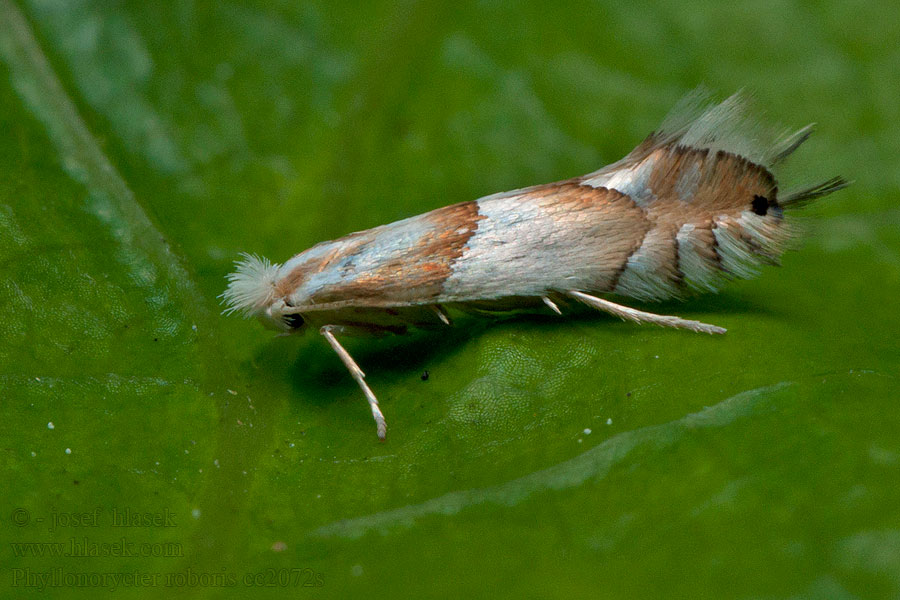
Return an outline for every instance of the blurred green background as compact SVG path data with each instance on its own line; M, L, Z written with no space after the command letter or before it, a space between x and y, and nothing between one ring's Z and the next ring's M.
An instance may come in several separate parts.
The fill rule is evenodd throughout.
M891 2L570 2L553 8L542 2L207 2L0 0L0 328L2 597L18 597L44 585L53 596L195 597L546 597L883 598L900 596L900 226L900 24ZM803 182L843 173L856 185L804 211L806 243L756 280L734 283L721 294L655 308L729 328L721 338L626 324L600 315L462 323L450 332L347 342L385 408L390 437L380 445L360 391L320 336L275 339L256 323L220 316L217 296L238 252L250 251L281 261L317 242L485 194L580 175L619 158L644 137L682 95L701 82L724 95L747 87L765 114L788 126L819 122L818 133L792 160L788 181ZM144 518L139 527L116 527L126 513Z

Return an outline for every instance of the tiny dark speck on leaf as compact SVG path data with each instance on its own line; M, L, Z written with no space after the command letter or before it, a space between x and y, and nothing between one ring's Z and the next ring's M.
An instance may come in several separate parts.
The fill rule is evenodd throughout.
M75 485L79 485L80 482L77 480L73 480L73 484Z
M631 392L627 392L626 395L627 397L631 397Z
M154 338L153 341L156 342L158 341L158 338Z

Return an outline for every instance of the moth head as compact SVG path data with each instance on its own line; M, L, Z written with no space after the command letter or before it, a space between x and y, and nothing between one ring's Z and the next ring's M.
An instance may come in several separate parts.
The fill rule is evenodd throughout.
M298 332L303 330L305 323L301 315L293 313L284 300L277 297L276 285L279 275L280 265L271 263L268 259L249 254L243 254L241 259L235 263L235 271L226 277L229 283L224 293L220 296L226 305L225 314L238 312L247 318L256 317L268 328L281 332Z
M279 299L271 304L263 311L256 315L261 323L266 327L284 334L287 333L304 333L307 323L301 314L292 311L292 307L288 306L283 300Z

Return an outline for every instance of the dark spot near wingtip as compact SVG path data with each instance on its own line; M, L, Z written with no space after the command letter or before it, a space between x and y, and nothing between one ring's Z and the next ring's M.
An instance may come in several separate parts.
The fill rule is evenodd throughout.
M764 216L767 214L769 206L769 200L764 197L759 195L755 195L752 202L752 209L754 213L760 216Z

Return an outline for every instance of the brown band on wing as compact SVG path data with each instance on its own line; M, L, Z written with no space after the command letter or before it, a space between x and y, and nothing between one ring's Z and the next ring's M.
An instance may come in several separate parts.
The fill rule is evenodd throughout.
M686 287L686 277L681 265L681 252L680 243L678 239L678 230L673 231L672 241L674 249L674 274L675 278L674 283L677 289L682 292Z
M636 252L638 252L646 240L652 228L648 221L648 226L644 231L638 242L633 246L614 274L608 287L610 291L616 288L621 278L628 268L628 262Z
M454 261L462 255L469 240L476 232L478 223L483 217L478 212L477 201L470 201L435 210L423 216L433 227L411 246L398 253L376 270L364 273L343 289L341 300L351 297L393 297L414 298L419 301L437 297L443 291L443 283L450 274Z
M707 150L676 146L660 149L649 182L650 189L662 204L678 202L683 205L679 209L685 213L713 215L723 212L733 213L751 209L755 196L770 198L776 207L775 197L776 183L772 174L764 167L735 154L723 151L712 154ZM684 196L689 189L689 197Z
M707 251L708 254L704 257L712 262L718 270L722 270L722 257L719 251L718 242L713 231L714 224L712 218L700 224L695 230L694 236L703 246Z
M309 260L298 265L276 283L276 297L286 298L304 281L313 274L321 272L327 268L331 267L346 254L355 254L367 242L371 239L371 229L352 233L340 238L341 245L334 245L333 250L323 257ZM332 242L324 242L313 247L305 252L313 251L316 247L327 244Z
M696 226L692 236L696 242L694 246L716 271L722 271L724 266L712 228L714 220L722 216L738 219L742 212L753 210L755 197L760 196L769 199L776 206L777 187L773 175L764 167L735 154L723 151L712 153L708 150L674 146L660 151L648 184L657 199L648 209L657 226L673 226L676 236L675 245L676 251L674 265L675 282L680 288L686 283L677 241L677 232L684 223L692 223Z
M627 268L628 261L642 246L648 234L652 229L653 223L647 211L630 196L614 189L581 184L577 179L564 181L545 188L540 201L546 205L547 210L564 214L590 214L592 218L605 218L620 224L618 239L632 241L618 250L614 250L615 245L604 239L594 240L595 243L605 244L610 255L606 258L616 263L611 276L604 283L600 289L592 289L588 291L600 293L614 290L620 278ZM584 209L573 209L573 205L582 205ZM589 266L596 268L603 266L598 264Z
M450 274L454 261L462 255L467 243L477 230L478 222L484 217L479 215L477 202L469 201L434 210L418 217L421 234L411 245L375 252L378 257L384 256L375 266L364 271L344 269L346 276L337 282L314 291L306 301L310 304L321 305L365 303L376 305L403 304L413 301L420 303L436 297L441 293L443 283ZM376 228L335 240L339 249L319 261L301 264L279 283L284 294L289 294L311 274L331 268L338 269L338 263L342 261L345 266L371 249L371 245L379 236L391 233Z

